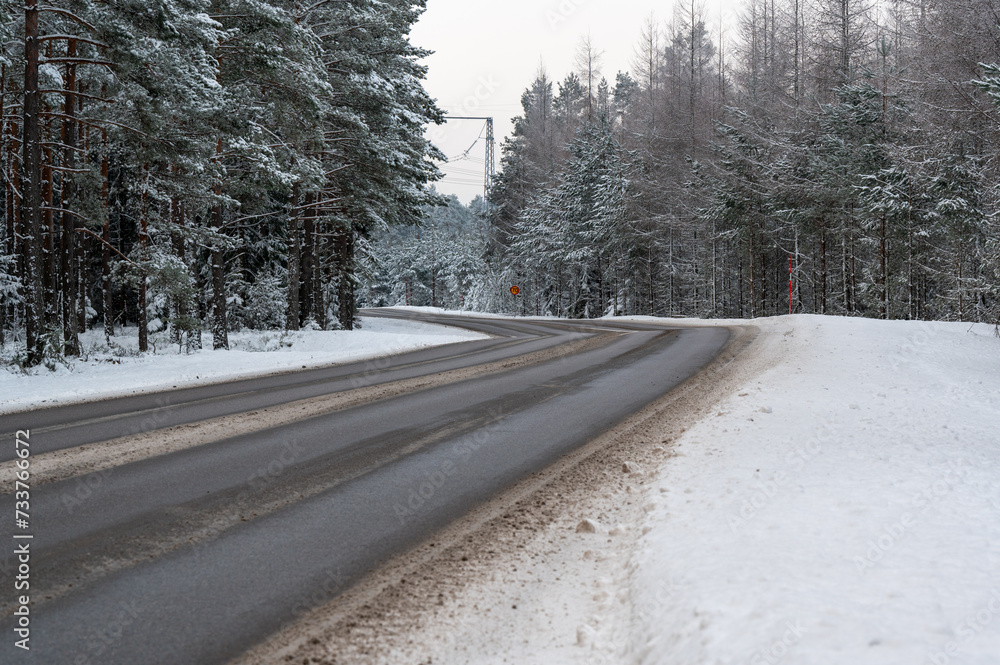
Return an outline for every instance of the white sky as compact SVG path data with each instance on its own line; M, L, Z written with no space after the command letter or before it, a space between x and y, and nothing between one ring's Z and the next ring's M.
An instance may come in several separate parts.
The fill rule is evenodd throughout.
M613 85L617 71L630 71L630 63L646 19L651 13L663 24L671 18L673 3L651 0L428 0L426 12L411 34L413 44L436 52L425 61L429 68L426 89L448 115L495 117L498 171L502 139L511 132L510 118L521 113L520 98L543 63L551 79L561 81L573 68L574 55L583 36L590 34L595 46L604 52L602 72ZM437 186L441 192L457 194L464 203L483 191L485 143L480 139L464 161L441 166L446 176ZM452 121L440 128L431 128L429 135L450 159L464 153L484 131L484 121ZM728 19L740 0L704 0L709 23L717 26L722 15Z

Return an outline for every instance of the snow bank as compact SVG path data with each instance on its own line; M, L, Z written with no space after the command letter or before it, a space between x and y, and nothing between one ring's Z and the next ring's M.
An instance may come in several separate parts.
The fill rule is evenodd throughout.
M211 335L204 335L205 350L188 355L181 354L161 336L155 337L156 351L147 355L137 354L137 335L133 328L114 338L114 348L108 348L101 331L90 331L81 338L85 357L50 371L43 367L24 374L9 366L0 365L0 414L62 403L103 398L264 375L282 371L316 367L383 356L425 347L486 338L481 334L461 329L401 319L361 318L362 328L354 331L243 332L230 334L231 351L211 351Z
M661 469L646 498L654 505L631 561L629 627L619 652L626 662L654 665L817 663L995 665L1000 657L1000 344L991 327L797 316L762 321L764 352L773 365L719 407L717 414L688 430L676 446L677 456Z

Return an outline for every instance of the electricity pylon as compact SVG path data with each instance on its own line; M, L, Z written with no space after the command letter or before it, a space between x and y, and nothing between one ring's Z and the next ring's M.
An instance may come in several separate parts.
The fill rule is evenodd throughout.
M446 120L482 120L486 121L486 158L484 184L484 205L488 209L489 193L492 187L495 176L495 149L494 118L488 117L444 116Z

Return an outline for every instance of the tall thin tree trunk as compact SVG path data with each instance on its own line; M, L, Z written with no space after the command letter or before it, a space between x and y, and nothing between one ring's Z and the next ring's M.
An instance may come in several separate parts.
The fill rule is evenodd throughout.
M289 216L288 243L288 291L285 329L292 331L299 330L300 326L299 322L300 310L299 298L300 290L301 242L300 236L298 203L299 197L299 186L297 182L293 187Z
M958 258L957 281L959 300L959 321L964 321L965 317L963 267L963 256L960 254Z
M139 351L145 353L149 350L148 331L147 292L147 275L144 268L140 268L139 272L138 295L138 309L137 314ZM141 201L139 238L140 250L140 262L145 263L149 241L148 228L148 172L144 167L145 181Z
M851 304L851 314L857 313L858 309L857 300L857 255L856 242L855 238L857 234L853 225L853 202L852 205L852 224L850 232L850 282Z
M356 310L355 298L354 267L355 242L353 229L348 226L343 229L342 234L338 237L337 262L339 268L338 291L338 305L339 323L345 330L353 330Z
M713 217L713 224L711 240L712 252L712 297L711 316L719 316L718 301L718 227L717 220Z
M695 73L697 27L695 1L690 0L690 18L689 55L690 61L689 104L690 137L693 145L695 140L696 97L696 80Z
M5 232L4 253L10 256L14 254L14 219L12 209L12 202L15 194L10 183L10 174L8 154L12 146L8 139L8 123L5 118L6 108L6 95L7 89L6 64L0 64L0 139L3 149L0 153L0 167L4 172ZM0 303L0 348L6 343L5 332L7 325L8 304L4 298Z
M914 277L914 236L911 224L908 224L907 233L907 280L908 302L908 319L911 320L917 318L917 311L918 305L915 301L915 292L917 288Z
M76 300L78 294L75 225L75 217L69 212L74 192L73 174L65 173L62 178L61 205L63 211L61 217L62 232L61 257L63 336L64 353L69 356L75 356L79 354L78 322ZM76 86L76 66L70 63L67 67L66 92L64 106L63 134L62 139L65 146L64 164L70 169L76 169L77 126L75 118L76 108L75 90ZM70 39L67 48L67 57L76 58L76 40Z
M744 268L743 253L738 250L738 288L737 286L739 305L739 318L744 318L746 314L744 298Z
M749 280L750 318L757 318L757 295L756 290L757 272L756 274L755 229L754 216L752 212L750 216L749 237L749 261L750 275Z
M52 164L53 156L50 148L46 147L42 151L43 162L42 175L42 186L43 226L44 231L43 248L46 328L54 332L62 325L54 325L59 319L59 277L57 269L57 248L56 243L57 237L55 224L54 205L55 199Z
M95 246L93 241L84 236L74 238L77 244L75 273L78 293L76 300L78 311L77 316L78 330L79 335L87 331L89 298L90 290L87 282L88 276L88 258L92 255L87 250L88 245ZM86 153L90 153L90 128L75 123L77 136L77 143ZM82 114L84 107L84 97L76 94L76 115ZM85 87L77 78L76 88L78 92L85 93Z
M4 147L2 168L5 174L4 182L5 192L5 253L10 256L14 255L17 250L16 235L16 220L15 200L18 195L16 183L15 153L16 151L15 124L13 120L7 121L6 116L7 68L6 64L0 64L0 133L2 137Z
M229 349L227 305L225 282L225 254L217 239L213 241L210 253L212 284L212 317L213 349ZM216 200L212 213L212 226L216 233L222 234L223 225L222 183L220 179L215 188ZM219 137L216 148L216 158L221 161L223 149L222 139Z
M26 297L27 362L36 365L41 360L44 350L45 319L43 273L44 267L42 249L42 179L40 134L39 51L39 21L38 0L25 0L25 81L23 106L22 177L22 227L27 237L27 253L23 277Z
M177 344L179 348L183 345L186 336L188 340L188 349L190 349L189 301L185 294L179 294L175 299L174 305L175 309L175 323L171 327L171 342ZM182 230L185 225L185 217L184 208L176 198L171 200L171 217L174 228L171 240L175 256L186 265L186 242Z
M880 301L880 314L882 319L887 319L889 315L889 298L888 275L888 256L887 221L886 216L882 214L880 230L880 250L879 250L881 286Z
M669 229L669 255L668 259L669 267L669 314L673 317L674 311L674 251L673 228L672 223Z
M190 339L190 346L193 351L200 351L203 347L202 333L204 325L208 318L207 303L207 296L208 286L206 282L206 277L203 270L196 269L195 276L197 300L196 305L198 324L195 328L194 333ZM192 261L197 267L199 260L198 252L195 252L195 256L192 257Z
M655 314L654 273L652 255L652 248L650 243L647 247L647 272L648 304L648 316L654 316ZM560 285L560 295L561 293L561 283Z
M110 338L114 336L114 326L113 299L110 264L110 197L108 141L106 131L102 131L102 201L104 217L102 228L102 300L104 319L104 330L106 339L110 344Z
M801 4L802 0L794 0L794 62L793 66L794 72L794 82L793 87L796 118L797 120L801 97L801 35L800 31L801 21Z
M849 283L847 241L846 237L841 237L841 278L842 298L844 311L850 313Z
M821 254L820 263L820 314L827 314L828 271L827 262L827 231L825 219L821 227L821 245L820 250Z
M798 227L795 228L794 252L793 277L794 281L795 299L793 313L802 310L801 280L799 278L800 265L801 261L799 246L799 234Z
M851 74L850 69L851 65L850 60L850 0L841 0L841 27L842 31L841 38L841 66L844 80L850 80Z
M212 284L212 317L213 349L229 349L227 303L225 281L225 252L216 242L210 250ZM219 231L222 227L222 208L221 203L216 205L213 211L213 227Z
M304 324L311 319L315 320L314 294L315 278L314 272L316 267L315 254L316 227L315 206L319 199L317 193L309 192L305 195L305 206L303 222L303 241L302 245L300 307L301 305L300 322Z

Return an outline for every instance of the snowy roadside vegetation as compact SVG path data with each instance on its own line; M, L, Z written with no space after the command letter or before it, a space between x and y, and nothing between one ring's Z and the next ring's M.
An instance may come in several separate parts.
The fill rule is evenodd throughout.
M393 306L438 307L455 311L482 304L480 294L487 286L483 278L487 265L484 257L488 239L488 225L482 215L482 199L478 198L466 207L455 196L449 196L446 206L424 207L422 224L389 228L374 236L363 272L368 277L359 298L363 305L375 307Z
M81 337L81 357L49 361L50 365L24 369L0 355L5 367L0 367L0 413L81 401L190 386L380 357L419 348L485 338L480 333L409 320L374 318L361 318L359 329L351 331L302 330L298 331L245 331L230 334L230 351L212 350L210 336L206 349L186 354L163 333L151 336L152 347L148 353L139 353L137 329L125 329L108 344L101 331L91 331Z

